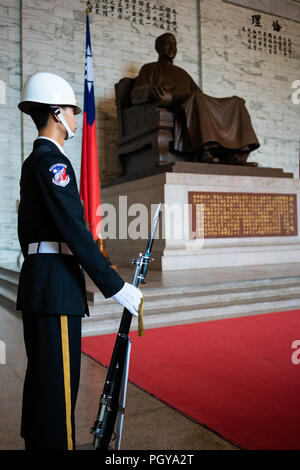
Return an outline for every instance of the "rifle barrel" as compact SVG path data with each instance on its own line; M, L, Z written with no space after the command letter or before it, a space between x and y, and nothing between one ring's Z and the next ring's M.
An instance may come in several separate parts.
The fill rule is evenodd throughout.
M125 393L123 389L123 399L124 405L121 411L120 424L120 432L122 430L126 395L127 379L124 384L124 367L127 376L128 374L130 348L128 351L130 340L128 336L131 324L132 314L125 308L124 308L107 375L102 395L100 399L98 413L94 424L90 431L94 436L94 445L97 450L107 450L113 433L119 409L119 400L121 387L125 388ZM148 265L151 260L150 256L161 209L161 204L160 202L154 216L144 256L143 257L142 252L134 262L136 266L133 278L133 284L136 288L140 282L144 282L148 267ZM119 449L121 438L121 433L119 434L117 444Z

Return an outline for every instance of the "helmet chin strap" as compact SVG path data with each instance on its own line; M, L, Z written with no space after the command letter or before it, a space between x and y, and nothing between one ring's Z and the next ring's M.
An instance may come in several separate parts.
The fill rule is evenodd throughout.
M71 130L65 119L62 114L58 106L54 105L50 105L50 107L51 109L58 118L65 128L67 132L67 138L66 140L72 139L73 138L75 134Z

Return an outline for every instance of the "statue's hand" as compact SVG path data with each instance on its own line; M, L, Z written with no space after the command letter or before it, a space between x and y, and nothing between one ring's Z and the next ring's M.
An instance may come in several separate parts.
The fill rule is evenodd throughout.
M171 93L167 92L165 92L163 96L162 94L160 101L156 104L159 106L163 107L167 107L171 105L173 100L172 95Z
M172 101L172 97L171 93L167 92L167 91L164 87L160 86L153 86L149 88L149 96L152 100L156 101L159 106L167 107L167 106L171 105Z
M157 86L151 86L149 89L149 97L153 100L155 101L159 101L164 93L164 88L156 85Z

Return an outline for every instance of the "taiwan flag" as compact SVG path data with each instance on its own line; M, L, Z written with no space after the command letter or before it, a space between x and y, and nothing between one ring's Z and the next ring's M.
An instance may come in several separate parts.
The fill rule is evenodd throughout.
M100 237L101 225L100 202L100 186L98 160L97 137L95 113L94 85L92 59L92 53L90 37L89 19L87 13L86 22L86 52L85 71L84 94L84 116L83 125L82 148L81 166L80 189L80 197L83 203L85 212L85 217L92 235L95 240Z

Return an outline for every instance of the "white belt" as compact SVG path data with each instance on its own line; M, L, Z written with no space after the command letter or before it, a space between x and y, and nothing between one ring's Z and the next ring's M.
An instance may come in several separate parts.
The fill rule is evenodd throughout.
M28 249L28 255L33 254L41 253L52 254L64 254L71 255L73 254L66 243L61 242L45 241L40 241L42 242L31 243L29 244Z

